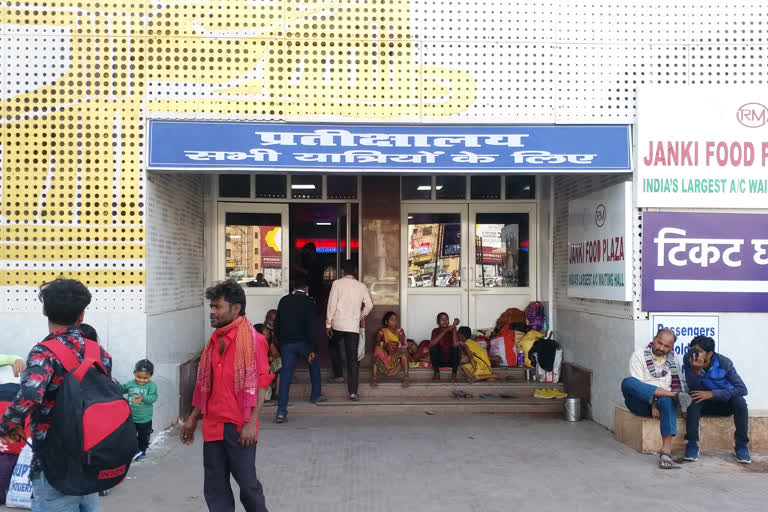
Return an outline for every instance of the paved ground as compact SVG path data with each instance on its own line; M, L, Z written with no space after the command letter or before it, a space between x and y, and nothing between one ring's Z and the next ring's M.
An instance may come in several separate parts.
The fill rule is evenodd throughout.
M666 510L671 511L717 510L764 511L768 453L748 468L736 464L728 454L716 454L669 472L656 469L654 457L640 455L613 440L610 433L589 421L571 424L559 420L502 415L342 416L297 415L284 425L263 422L257 462L270 511L352 512L433 511L489 512L515 510L564 511ZM202 497L201 442L189 448L180 444L177 434L168 432L154 445L151 458L133 467L128 481L101 500L105 512L163 511L194 512L207 510Z

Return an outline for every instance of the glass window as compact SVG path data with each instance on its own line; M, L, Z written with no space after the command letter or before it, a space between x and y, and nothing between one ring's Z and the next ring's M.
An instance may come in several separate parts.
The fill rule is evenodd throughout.
M461 279L460 268L461 249L460 214L420 214L414 213L408 217L408 287L439 287L460 286Z
M287 178L285 175L275 174L257 174L255 177L255 198L286 198Z
M471 199L476 200L497 200L501 199L501 176L482 176L471 176L470 180L471 194Z
M295 199L318 199L322 198L322 175L293 175L291 179L291 197Z
M506 185L506 199L535 199L535 176L528 176L510 175L505 177Z
M529 287L529 215L525 213L478 213L476 217L475 235L476 253L474 286L481 287Z
M326 180L327 186L327 199L357 199L357 176L341 175L328 175Z
M431 199L432 187L432 176L402 176L402 199L405 200Z
M219 175L219 197L238 198L249 198L251 193L250 186L250 175L246 174L228 174L224 175Z
M466 199L466 176L446 175L436 177L436 198L440 200L462 200Z
M282 265L282 228L281 214L249 213L228 212L225 217L226 277L234 279L244 286L253 287L281 287L283 282Z

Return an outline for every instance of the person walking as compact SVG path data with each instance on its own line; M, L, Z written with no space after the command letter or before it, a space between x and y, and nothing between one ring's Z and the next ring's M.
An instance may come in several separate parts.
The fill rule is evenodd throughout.
M333 283L328 302L326 321L326 331L330 340L329 347L332 363L333 379L339 381L343 376L341 349L343 345L347 366L347 382L349 399L355 401L359 400L358 390L359 376L359 367L357 358L361 324L362 320L371 312L373 305L371 298L366 286L358 280L354 274L354 265L351 260L346 260L343 266L344 276Z
M210 321L215 330L202 352L193 399L193 410L183 426L181 436L184 444L193 443L198 421L202 417L204 484L204 496L210 512L235 512L235 503L230 481L230 475L234 477L240 488L240 500L246 512L267 512L262 485L257 478L255 460L259 429L259 414L265 400L266 390L274 377L269 372L267 343L263 335L257 333L245 315L246 297L243 289L236 281L229 279L207 289L205 295L210 302Z
M317 344L316 337L313 332L315 323L316 308L314 299L308 295L308 284L302 275L295 279L293 293L283 297L279 303L275 320L275 334L280 341L280 351L282 362L278 395L278 406L275 421L280 424L286 421L290 387L296 367L297 359L301 357L307 360L312 386L310 401L315 404L328 400L321 392L321 374L317 357Z

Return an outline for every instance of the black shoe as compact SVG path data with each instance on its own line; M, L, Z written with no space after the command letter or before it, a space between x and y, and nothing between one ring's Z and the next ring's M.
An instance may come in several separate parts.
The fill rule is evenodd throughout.
M285 416L279 416L279 415L275 417L275 423L280 424L284 423L287 421L287 417Z
M107 496L109 493L108 489L103 491L99 491L98 495L101 497Z
M321 394L320 396L313 400L310 400L310 402L316 405L319 403L327 402L329 400L328 399L325 395Z

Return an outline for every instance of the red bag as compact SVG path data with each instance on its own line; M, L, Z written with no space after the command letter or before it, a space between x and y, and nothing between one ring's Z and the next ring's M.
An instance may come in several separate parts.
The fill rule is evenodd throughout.
M19 455L25 444L23 440L19 442L10 444L0 441L0 454L8 454ZM7 409L12 403L7 401L0 401L0 418L4 414ZM25 432L26 431L27 438L31 437L29 423L29 416L26 422Z

